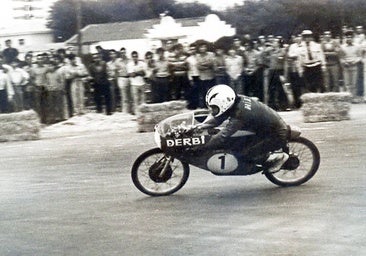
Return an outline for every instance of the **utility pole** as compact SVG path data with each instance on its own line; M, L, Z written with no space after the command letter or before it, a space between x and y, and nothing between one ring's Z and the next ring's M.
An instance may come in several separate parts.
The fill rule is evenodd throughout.
M77 38L77 54L80 58L82 54L82 31L81 33L82 25L82 16L81 1L83 0L74 0L74 2L76 10L76 20Z
M345 20L344 7L343 0L339 0L338 4L340 20L340 37L342 43L343 40L343 27L345 24Z

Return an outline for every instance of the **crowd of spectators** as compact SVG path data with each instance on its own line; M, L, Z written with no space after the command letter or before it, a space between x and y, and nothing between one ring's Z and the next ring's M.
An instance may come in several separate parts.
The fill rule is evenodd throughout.
M362 26L353 29L344 27L343 34L339 37L333 37L330 31L326 31L315 41L312 31L306 30L286 41L280 36L260 36L254 39L247 35L242 39L236 38L228 45L211 44L203 40L186 46L170 41L165 42L163 47L147 52L142 57L134 49L128 57L125 47L118 50L107 50L97 46L89 64L68 50L60 49L51 52L37 53L28 52L21 61L18 57L18 50L12 47L10 39L6 41L6 48L0 56L0 113L19 111L33 109L39 114L42 123L49 124L64 120L75 115L83 115L92 94L97 112L109 115L116 111L135 114L137 106L144 102L157 103L173 100L186 100L188 109L205 108L205 95L208 89L216 84L228 84L238 93L257 98L276 110L287 110L301 107L301 94L309 92L350 92L355 103L364 101L366 78L366 39Z

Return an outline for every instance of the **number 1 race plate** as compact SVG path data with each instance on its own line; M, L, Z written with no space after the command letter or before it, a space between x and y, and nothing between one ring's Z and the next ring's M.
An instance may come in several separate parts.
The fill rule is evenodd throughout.
M238 165L238 162L235 156L231 154L225 153L220 153L213 155L207 162L207 166L209 170L216 173L225 174L232 172L237 169Z

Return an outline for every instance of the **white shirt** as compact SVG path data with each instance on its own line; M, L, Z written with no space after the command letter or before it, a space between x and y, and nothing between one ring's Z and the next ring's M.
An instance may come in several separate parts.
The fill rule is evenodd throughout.
M302 45L298 43L294 43L289 46L288 55L291 58L297 59L299 56L301 52L302 46Z
M230 77L230 78L235 79L236 79L242 74L243 68L243 59L241 56L237 55L233 56L235 57L229 56L226 57L228 58L225 58L226 71Z
M17 86L24 85L27 83L30 77L30 76L26 71L21 68L17 68L13 69L13 68L8 71L8 73L9 77L12 84Z
M137 61L137 63L133 62L135 61L130 61L127 66L127 69L129 74L138 72L143 71L146 73L147 67L146 63L142 61ZM130 81L131 85L136 85L140 86L145 84L144 76L138 75L137 75L134 77L130 76Z
M358 62L362 60L362 51L360 47L360 46L354 44L350 45L346 44L342 44L344 45L341 45L341 63L343 64L347 64L356 65L357 63Z
M288 58L289 58L288 62L292 72L294 72L298 71L299 63L299 56L301 52L302 48L302 45L298 43L294 43L290 45L288 51Z
M12 97L14 94L14 90L12 85L11 84L8 74L4 73L4 70L0 70L0 90L7 90L8 97Z
M197 59L195 55L192 55L188 57L186 61L187 61L188 65L188 77L191 78L195 76L197 77L199 76L199 72L198 68Z
M365 34L357 34L354 36L354 41L352 42L356 45L361 45L362 43L366 38L365 39Z
M314 67L320 65L325 68L325 56L321 48L321 45L315 42L311 41L307 46L306 42L302 42L301 49L300 47L299 62L299 71L303 71L304 67ZM309 56L309 52L310 54L312 56Z
M360 46L362 53L363 62L365 65L366 61L366 39L364 40L363 40ZM366 68L364 70L366 73Z

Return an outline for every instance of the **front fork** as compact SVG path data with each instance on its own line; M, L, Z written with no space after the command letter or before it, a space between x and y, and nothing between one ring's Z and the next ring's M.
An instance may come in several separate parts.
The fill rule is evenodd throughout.
M167 157L162 170L159 175L159 178L165 177L163 176L165 175L168 168L168 167L173 160L173 157L169 156Z

